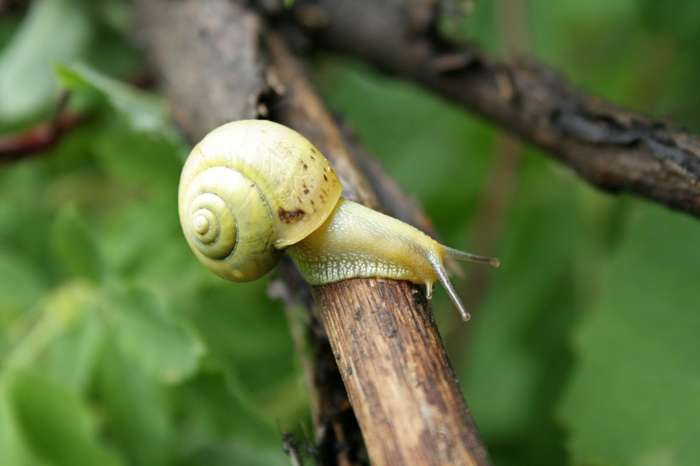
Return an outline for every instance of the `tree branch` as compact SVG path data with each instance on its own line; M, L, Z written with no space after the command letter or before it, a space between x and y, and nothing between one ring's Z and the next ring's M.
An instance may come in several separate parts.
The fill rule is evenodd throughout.
M315 39L317 46L347 53L372 63L380 69L417 82L439 94L483 116L545 150L560 161L568 165L589 182L608 191L633 193L700 217L700 138L662 121L624 110L602 100L579 92L550 68L530 60L497 61L470 45L453 43L437 34L440 2L429 0L296 0L290 16Z
M428 307L419 290L407 282L355 279L313 288L313 293L354 410L362 431L372 465L442 465L449 464L482 465L488 464L485 450L480 442ZM358 170L350 150L343 140L341 132L315 92L304 77L304 71L287 51L283 41L276 35L268 34L271 60L282 82L286 83L285 94L279 105L272 107L272 115L307 135L329 159L344 181L351 179L355 182L343 194L366 204L376 203L376 197Z
M268 87L265 79L264 70L265 65L258 46L261 25L258 17L236 2L206 0L199 2L190 0L178 2L140 0L136 3L144 44L150 51L166 90L174 117L191 141L198 141L212 129L225 122L237 119L257 118L261 97Z
M317 310L324 325L366 442L373 465L453 464L484 465L488 462L427 306L419 290L406 282L356 279L313 289ZM163 0L141 0L137 2L144 29L146 43L166 82L166 91L180 123L192 139L199 139L210 129L228 120L255 117L259 110L268 109L272 117L302 132L328 156L344 184L346 196L376 206L378 198L358 168L349 145L307 79L305 72L280 39L266 33L272 65L267 67L257 49L261 26L256 17L238 3L228 0L186 0L174 3ZM321 377L313 376L318 396L327 398L314 404L321 409L342 411L345 395L325 392ZM356 445L336 445L337 456L323 464L364 464ZM317 431L336 432L335 438L346 441L353 438L352 426L334 422L329 430L317 425ZM320 424L324 418L333 420L337 413L327 412L315 416ZM287 290L293 293L299 289L298 283L288 278Z

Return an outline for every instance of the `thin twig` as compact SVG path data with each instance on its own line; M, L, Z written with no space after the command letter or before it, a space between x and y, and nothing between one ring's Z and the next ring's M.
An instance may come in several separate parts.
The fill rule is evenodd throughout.
M0 136L0 163L5 163L28 157L44 151L57 144L65 133L86 121L86 116L75 113L65 109L71 95L67 91L61 97L53 118L47 122L43 122L19 134Z

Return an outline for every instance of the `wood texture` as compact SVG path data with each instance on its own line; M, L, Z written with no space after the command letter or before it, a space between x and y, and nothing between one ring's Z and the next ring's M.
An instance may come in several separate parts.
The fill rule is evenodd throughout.
M258 117L259 100L268 87L264 78L265 64L258 45L261 23L257 15L244 7L241 2L216 0L184 1L142 0L136 2L138 31L162 80L169 99L172 113L181 128L192 141L197 141L218 125L232 120Z
M360 424L373 465L419 465L424 466L489 465L486 452L478 437L429 309L420 291L403 288L390 281L353 279L347 282L326 285L315 289L314 295L318 301L319 310L357 418Z

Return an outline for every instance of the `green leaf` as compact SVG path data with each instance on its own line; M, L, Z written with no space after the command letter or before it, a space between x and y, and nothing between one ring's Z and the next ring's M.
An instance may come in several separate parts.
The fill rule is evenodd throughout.
M80 215L75 206L69 205L60 211L52 227L51 234L51 244L54 255L69 275L78 276L97 281L101 277L102 267L102 259L96 241L90 228Z
M261 422L260 417L247 406L243 406L241 398L232 393L227 382L228 378L219 372L207 370L198 373L196 377L179 388L180 403L188 408L178 432L178 443L186 446L186 451L193 456L183 464L192 465L225 464L256 464L243 461L232 461L222 463L227 456L219 457L220 442L230 444L234 442L253 447L261 451L272 445L279 453L280 437L280 425L288 425L285 421L276 420ZM298 418L290 422L297 422Z
M142 371L138 365L133 364L126 360L119 349L109 345L101 360L98 381L98 390L104 412L106 426L114 443L123 451L133 464L148 466L155 466L173 463L175 440L174 426L166 399L164 387L152 377Z
M56 96L57 84L51 67L57 63L74 60L84 52L91 38L91 25L83 3L72 0L44 0L32 3L30 12L19 30L0 56L0 121L0 125L12 123L29 118L52 103Z
M36 367L41 367L46 374L78 393L84 393L88 390L101 355L105 339L105 331L103 323L96 314L94 304L88 311L83 313L77 321L51 343L50 350L45 352L44 356Z
M38 373L24 370L7 373L0 382L0 390L5 408L0 408L0 418L5 417L3 424L13 431L11 435L6 435L5 430L0 430L0 437L12 448L0 450L0 463L9 465L22 464L39 464L49 466L65 466L88 465L113 466L119 464L115 457L99 443L96 437L93 417L81 400L65 387ZM25 457L22 463L13 462L18 458ZM33 456L40 461L30 461Z
M229 390L249 412L272 424L285 415L297 415L301 407L305 407L305 396L298 383L296 360L284 313L269 304L264 289L265 284L262 280L246 284L240 283L235 286L217 278L215 283L192 297L192 302L180 304L189 308L192 320L208 349L207 362L213 367L222 371L226 376Z
M583 319L576 334L575 347L578 362L574 376L561 406L561 417L570 432L569 448L576 464L598 464L644 466L681 466L700 463L700 450L697 446L700 430L697 414L700 410L700 346L697 339L700 326L700 300L698 296L698 278L700 223L695 219L651 205L640 205L626 229L626 238L602 278L602 294L597 304Z
M108 174L118 180L148 192L161 192L172 199L174 205L177 200L177 189L179 177L182 167L182 161L179 156L182 149L162 139L156 139L122 126L110 131L105 131L96 136L94 151L101 168Z
M41 461L32 454L31 449L26 443L23 438L13 412L13 407L11 402L8 398L6 384L1 377L0 379L0 464L19 466L45 466L47 463Z
M110 288L105 304L106 316L113 326L116 343L130 363L140 366L144 371L167 383L177 383L190 376L197 368L199 360L203 353L203 347L200 341L189 331L173 319L166 311L155 295L143 289L115 285Z
M49 284L55 273L54 262L47 260L51 255L47 234L55 218L55 213L50 211L44 204L46 188L51 181L32 164L18 164L0 171L0 196L3 200L0 204L0 250L6 251L33 269L38 278ZM8 285L12 283L12 279L8 279Z
M152 275L146 279L169 289L176 293L189 288L193 282L192 271L199 272L199 276L203 276L201 267L186 246L182 247L183 238L177 218L177 209L175 199L169 199L167 203L145 202L138 204L130 204L129 208L113 215L108 229L102 236L105 246L106 261L110 270L116 270L123 276L132 277L134 273L146 268L154 268L163 267L162 274ZM177 281L181 282L175 291L171 285ZM169 260L173 255L178 256L175 260ZM156 216L159 221L152 221ZM153 247L156 243L160 247Z
M253 445L242 442L221 442L207 445L192 453L186 460L186 466L227 466L234 465L257 466L288 466L292 464L289 457L284 453L281 447L274 448L272 441L266 445ZM276 441L280 445L279 437Z
M66 283L49 294L41 301L38 320L29 327L11 348L7 355L3 355L2 364L3 370L9 368L21 368L34 364L51 343L62 335L74 325L86 311L94 309L96 300L96 291L93 284L82 280L74 280Z
M161 98L143 91L134 88L101 73L84 63L78 63L67 66L62 65L57 67L57 74L65 86L70 89L95 92L104 97L113 108L121 114L133 131L155 134L173 142L180 142L180 139L172 124L164 102Z
M29 264L24 260L9 251L0 251L0 293L0 322L17 314L26 310L37 302L45 290L45 285L40 278L37 271Z
M45 285L41 279L37 269L33 268L23 257L17 257L9 251L0 251L0 359L7 352L13 341L22 330L22 323L25 317L32 313L45 291Z

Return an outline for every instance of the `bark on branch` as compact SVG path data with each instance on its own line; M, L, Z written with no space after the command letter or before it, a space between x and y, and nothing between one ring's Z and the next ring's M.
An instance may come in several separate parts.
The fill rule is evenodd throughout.
M355 413L361 427L372 465L488 465L486 453L479 439L427 305L420 291L407 282L357 279L315 288L313 294ZM255 117L260 110L305 134L328 156L344 183L346 196L374 206L378 205L378 197L358 167L352 148L310 84L303 68L274 34L263 34L270 56L269 66L258 51L261 25L257 17L239 3L228 0L186 0L175 3L164 0L139 0L137 4L146 43L166 83L166 90L179 122L191 139L197 139L212 128L228 120ZM326 399L315 403L318 409L344 409L338 393L325 392L323 386L316 386L318 396ZM362 464L359 452L339 451L335 457L324 460L323 464ZM331 429L341 441L352 438L351 426L335 423ZM407 205L395 191L395 187L388 187L380 197L398 200L394 207ZM323 423L325 416L332 419L335 413L328 412L315 415L317 423ZM290 283L288 287L293 291L299 283ZM415 222L422 222L421 217L414 215Z
M700 217L700 138L662 121L624 110L604 101L578 91L552 69L530 60L498 61L470 45L452 43L436 33L440 2L427 0L296 0L292 11L286 15L308 32L317 46L343 52L370 62L380 69L417 82L439 94L483 116L545 150L557 159L568 165L589 182L608 191L633 193Z
M368 452L373 465L488 465L485 451L480 442L428 307L419 290L409 283L384 280L356 279L313 288L313 293L352 405L362 430ZM348 188L343 195L370 205L377 205L376 197L358 169L349 147L344 141L341 132L304 76L304 71L287 51L282 40L273 34L268 36L273 64L286 88L285 95L272 114L308 136L331 161Z

